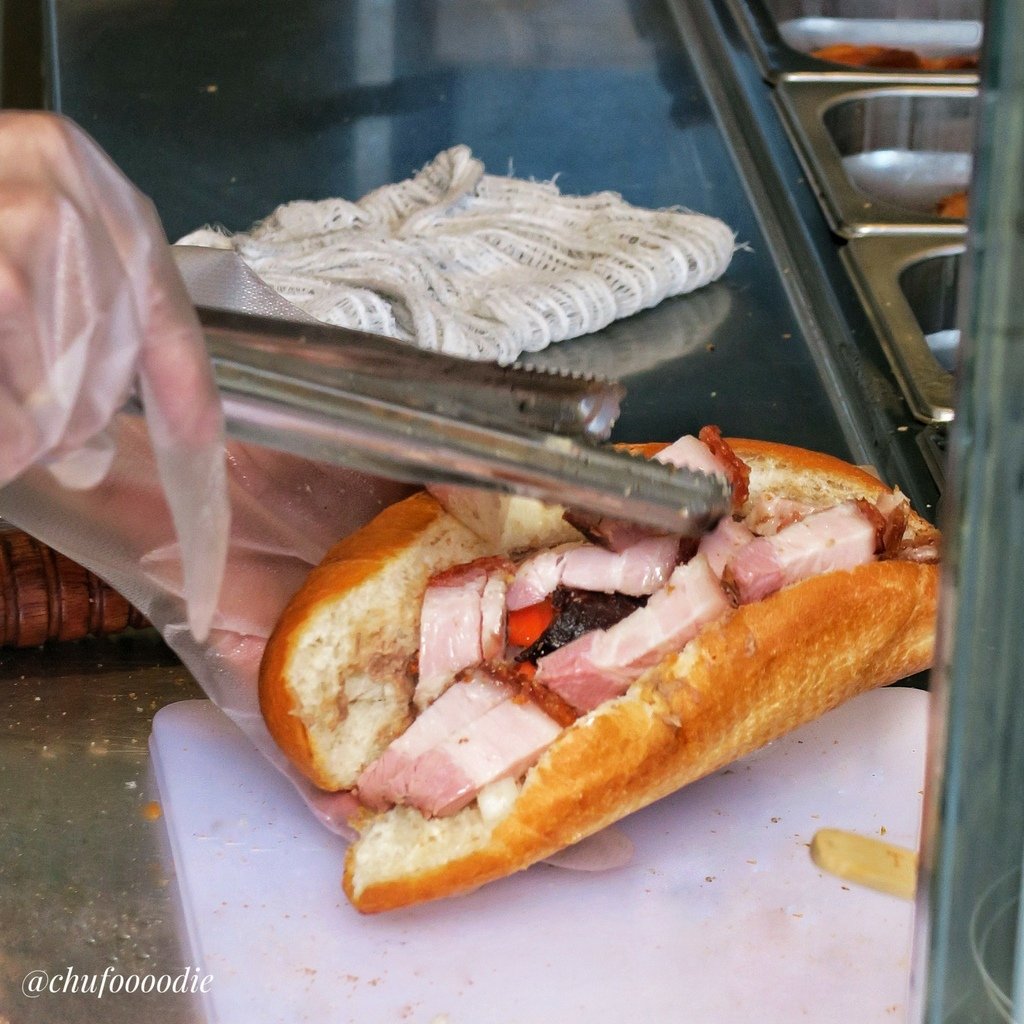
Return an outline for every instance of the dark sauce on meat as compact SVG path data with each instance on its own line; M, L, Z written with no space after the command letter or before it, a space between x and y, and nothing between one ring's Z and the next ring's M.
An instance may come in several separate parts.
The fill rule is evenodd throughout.
M515 657L518 662L535 661L561 647L588 631L608 628L627 616L646 603L646 598L614 593L609 594L562 587L558 587L551 596L556 613L550 625L533 644L522 651Z

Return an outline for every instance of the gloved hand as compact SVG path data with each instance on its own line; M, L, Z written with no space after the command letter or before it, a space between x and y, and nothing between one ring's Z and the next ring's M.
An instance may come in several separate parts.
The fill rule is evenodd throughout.
M226 572L208 636L200 643L184 623L179 544L175 541L157 478L152 450L141 419L124 414L114 417L109 430L116 443L116 457L104 481L90 490L69 491L39 466L28 470L0 492L0 514L102 577L154 624L213 702L223 709L272 763L291 778L319 818L336 831L344 832L352 801L317 792L293 770L263 725L258 698L258 668L266 641L288 600L335 541L366 523L383 508L412 491L409 485L235 441L226 446L227 476L232 515Z
M42 463L66 487L91 488L106 476L114 453L105 429L135 387L143 402L150 439L180 545L184 590L190 628L199 639L207 635L220 589L229 529L221 412L213 377L196 316L173 262L155 209L83 131L61 116L43 113L0 112L0 486L9 482L35 463Z
M369 520L383 506L409 492L409 486L265 449L223 441L219 403L199 327L153 209L88 137L68 121L52 115L0 113L0 514L104 578L151 620L210 697L298 787L323 822L342 832L353 800L317 792L294 774L264 728L258 705L257 674L261 650L285 603L334 540ZM148 432L137 417L117 413L136 384L145 405Z

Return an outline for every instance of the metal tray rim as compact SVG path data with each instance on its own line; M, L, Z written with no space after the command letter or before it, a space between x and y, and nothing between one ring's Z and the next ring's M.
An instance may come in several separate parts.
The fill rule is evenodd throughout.
M971 86L909 85L903 82L872 83L788 81L780 84L775 91L776 103L798 156L832 230L841 237L850 239L867 235L888 234L961 234L966 232L966 221L912 212L878 199L865 203L863 195L850 183L824 121L827 111L841 103L872 96L902 94L976 98L979 90Z
M963 253L966 247L963 235L948 234L944 236L867 236L850 240L841 250L841 258L915 417L925 423L943 423L953 420L954 398L954 377L940 366L929 348L922 329L900 285L900 275L904 270L925 259Z

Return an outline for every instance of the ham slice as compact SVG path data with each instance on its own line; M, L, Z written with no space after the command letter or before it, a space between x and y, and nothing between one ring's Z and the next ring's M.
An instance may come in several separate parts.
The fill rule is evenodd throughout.
M876 522L854 501L848 501L812 514L770 536L758 538L741 548L728 562L724 576L726 583L735 593L741 604L763 599L784 586L830 571L853 568L875 558L878 541Z
M507 601L509 609L514 610L538 603L560 586L606 593L620 593L637 597L651 595L665 584L678 561L679 553L679 537L662 535L645 537L618 553L593 544L568 545L539 553L523 562L508 588Z
M561 727L531 702L511 699L497 705L418 758L409 773L405 801L429 816L451 815L469 804L484 787L503 779L516 779L537 761L543 752L561 732Z
M418 678L414 696L415 705L423 709L439 696L459 672L500 656L503 652L505 639L505 595L511 564L502 559L484 558L443 572L431 579L425 592L421 609Z
M471 679L453 684L418 716L404 733L397 737L377 759L364 769L356 784L360 801L371 808L382 809L393 804L405 802L410 772L418 758L513 695L514 687L500 683L482 672Z
M653 595L646 605L606 630L594 630L539 660L536 679L578 710L590 711L606 700L622 695L640 674L667 654L681 649L705 625L725 615L732 606L705 556L699 554L687 563L676 568L665 587Z

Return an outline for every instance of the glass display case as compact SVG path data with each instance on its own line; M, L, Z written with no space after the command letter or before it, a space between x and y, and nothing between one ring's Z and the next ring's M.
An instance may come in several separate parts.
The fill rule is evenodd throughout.
M946 528L946 571L939 628L939 655L932 675L933 721L919 900L915 1011L930 1024L1020 1021L1024 1016L1024 965L1020 895L1024 832L1024 715L1020 699L1024 646L1019 614L1024 606L1024 547L1018 518L1024 510L1024 313L1019 292L1024 272L1024 71L1024 9L1019 3L993 0L989 6L969 232L960 287L962 336L955 421L950 432Z

